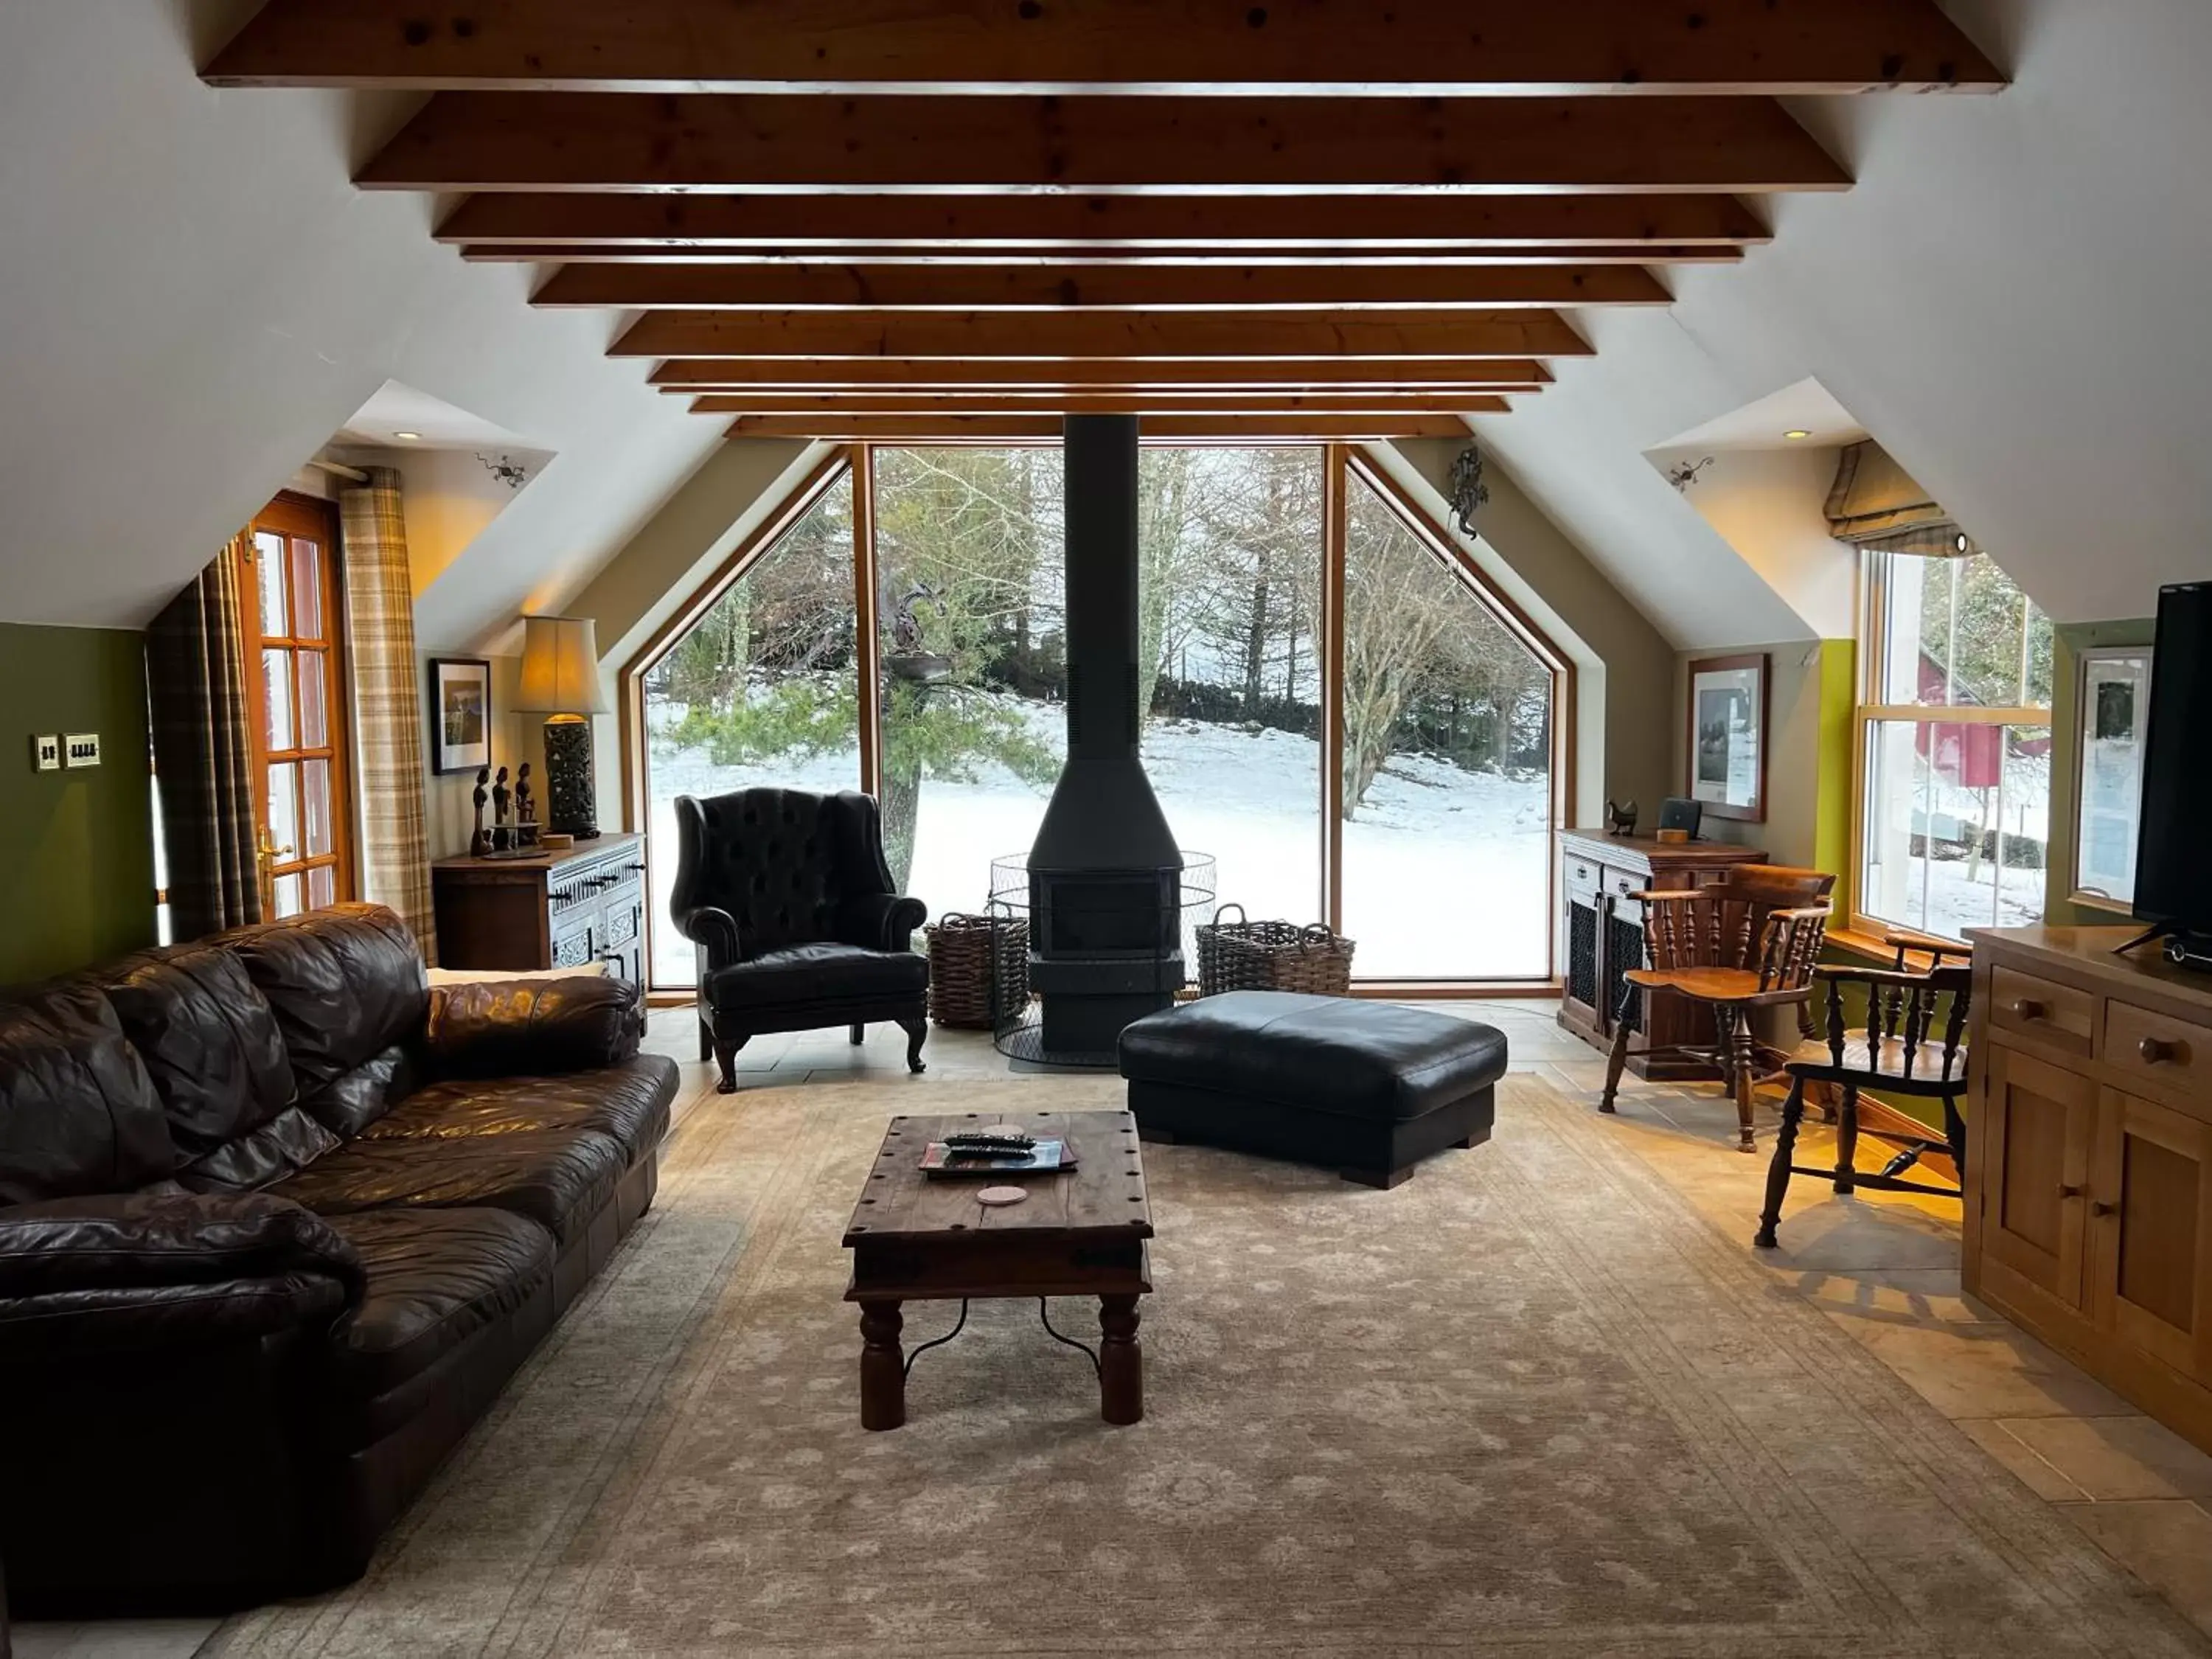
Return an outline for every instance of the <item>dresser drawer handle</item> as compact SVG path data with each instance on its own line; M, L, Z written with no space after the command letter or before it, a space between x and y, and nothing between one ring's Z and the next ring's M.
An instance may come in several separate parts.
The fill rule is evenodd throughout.
M2010 1010L2016 1018L2027 1022L2040 1022L2047 1019L2048 1011L2045 1004L2039 1000L2023 998L2014 1001Z
M2137 1053L2143 1062L2148 1065L2155 1066L2170 1062L2179 1058L2179 1051L2176 1044L2154 1037L2145 1036L2137 1046Z
M2062 1184L2058 1189L2059 1196L2063 1200L2070 1200L2078 1199L2085 1195L2086 1188L2076 1184Z
M2093 1213L2099 1218L2106 1218L2118 1213L2118 1206L2115 1204L2101 1201L2093 1202L2092 1208Z

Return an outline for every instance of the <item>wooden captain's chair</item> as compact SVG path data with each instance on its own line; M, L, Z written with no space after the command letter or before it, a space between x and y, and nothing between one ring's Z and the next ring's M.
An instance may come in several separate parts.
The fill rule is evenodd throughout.
M1789 1054L1761 1041L1753 1025L1758 1009L1795 1004L1802 1034L1813 1035L1809 1008L1814 969L1824 944L1834 874L1778 866L1744 866L1714 884L1686 891L1647 891L1626 896L1643 906L1648 967L1627 973L1600 1110L1613 1113L1632 1032L1631 1018L1638 1000L1676 995L1709 1007L1717 1036L1713 1047L1682 1046L1652 1050L1652 1054L1680 1054L1717 1068L1737 1103L1742 1152L1755 1151L1752 1091L1762 1077L1777 1074Z
M1809 1039L1783 1068L1792 1079L1769 1173L1762 1218L1753 1243L1762 1249L1778 1248L1777 1228L1790 1181L1799 1175L1832 1181L1835 1193L1848 1195L1860 1188L1961 1199L1967 1157L1958 1097L1966 1090L1972 970L1970 963L1946 963L1945 957L1970 956L1968 947L1895 933L1887 940L1899 953L1893 969L1818 967L1814 975L1826 988L1826 1036ZM1893 1096L1942 1101L1945 1131L1940 1139L1881 1129L1879 1137L1901 1149L1879 1174L1855 1169L1860 1091L1869 1089ZM1841 1090L1833 1170L1792 1163L1808 1085ZM1900 1178L1928 1153L1948 1155L1960 1182L1942 1187ZM1844 992L1851 987L1863 987L1868 1000L1867 1025L1858 1030L1847 1026ZM1927 954L1930 963L1924 970L1907 968L1906 949Z

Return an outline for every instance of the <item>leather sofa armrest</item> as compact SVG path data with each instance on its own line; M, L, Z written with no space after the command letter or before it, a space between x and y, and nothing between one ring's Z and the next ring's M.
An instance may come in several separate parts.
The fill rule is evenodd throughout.
M702 975L735 963L742 959L738 924L728 911L714 907L700 907L677 915L674 919L680 932L700 947Z
M27 1298L91 1292L165 1291L182 1287L307 1275L337 1281L346 1303L358 1302L366 1283L366 1267L355 1248L317 1214L288 1200L263 1194L181 1194L100 1196L49 1200L0 1210L0 1298Z
M617 1066L636 1056L645 1028L642 988L629 981L601 976L574 976L554 979L466 982L438 987L432 993L426 1029L428 1063L441 1076L459 1078L546 1076Z
M839 909L839 933L842 942L878 951L904 951L911 949L911 935L927 921L927 911L923 901L907 896L881 893L858 896L847 900Z

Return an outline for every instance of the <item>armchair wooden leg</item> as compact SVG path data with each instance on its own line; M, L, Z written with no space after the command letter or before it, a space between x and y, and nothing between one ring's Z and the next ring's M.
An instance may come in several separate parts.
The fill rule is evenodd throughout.
M750 1039L745 1036L726 1038L718 1036L714 1042L714 1054L720 1073L717 1091L725 1095L737 1093L736 1055Z
M1847 1084L1844 1088L1838 1121L1836 1126L1837 1158L1833 1190L1838 1194L1850 1195L1855 1192L1854 1170L1858 1125L1857 1111L1859 1091L1856 1085Z
M849 1027L848 1040L851 1046L860 1046L865 1042L866 1025L855 1023Z
M703 1062L712 1060L714 1056L714 1039L711 1024L703 1016L696 1020L698 1030L699 1044L698 1059Z
M921 1053L929 1030L926 1015L901 1018L898 1023L908 1036L908 1062L910 1073L920 1075L927 1069Z
M1626 986L1616 1015L1613 1042L1608 1056L1607 1074L1599 1107L1601 1113L1615 1113L1618 1086L1624 1069L1632 1033L1628 1021L1638 992L1637 986Z
M1740 1150L1747 1154L1756 1152L1753 1091L1759 1063L1748 1009L1735 1008L1727 1011L1725 1062L1728 1079L1739 1115Z
M1796 1146L1805 1108L1806 1085L1802 1079L1796 1079L1783 1108L1781 1122L1769 1171L1760 1224L1753 1242L1757 1248L1770 1249L1779 1248L1777 1230L1790 1179Z

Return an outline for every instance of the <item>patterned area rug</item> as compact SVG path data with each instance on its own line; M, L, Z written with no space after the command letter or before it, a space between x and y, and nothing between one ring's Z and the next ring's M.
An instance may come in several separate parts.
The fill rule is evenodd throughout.
M1393 1193L1203 1148L1149 1146L1156 1292L1143 1306L1147 1419L1121 1430L1102 1425L1090 1365L1038 1328L1034 1304L984 1304L959 1340L915 1366L904 1430L870 1435L857 1422L857 1326L838 1237L894 1109L1070 1110L1119 1105L1114 1080L1014 1080L904 1091L879 1082L762 1091L703 1105L672 1143L658 1208L514 1385L357 1586L232 1620L212 1655L1393 1654L1668 1656L2201 1656L2212 1647L1680 1200L1589 1114L1527 1077L1503 1089L1495 1141L1440 1157ZM951 1306L909 1306L908 1346L951 1328ZM1092 1310L1061 1302L1054 1323L1091 1336Z

